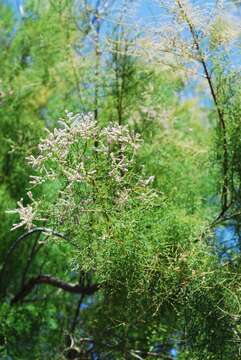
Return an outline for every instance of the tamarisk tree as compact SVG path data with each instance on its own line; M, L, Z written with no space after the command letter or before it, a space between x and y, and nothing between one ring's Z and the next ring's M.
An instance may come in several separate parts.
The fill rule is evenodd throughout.
M67 112L55 128L46 130L46 135L25 152L27 167L31 174L24 197L22 187L17 208L9 204L8 209L13 219L11 244L2 257L0 273L1 284L7 283L7 290L0 294L4 300L0 307L0 353L2 357L48 359L152 359L240 359L240 252L228 259L221 256L215 247L215 227L229 218L239 221L240 188L239 83L235 76L237 69L225 68L231 62L225 54L231 38L237 39L238 31L220 20L220 11L214 10L212 19L191 2L183 1L156 1L161 10L159 15L165 28L156 28L149 38L142 36L130 36L125 27L125 9L108 40L109 54L103 44L103 25L108 9L99 7L107 1L40 2L48 23L48 9L55 10L52 20L59 38L61 51L54 47L59 58L53 55L53 67L48 66L44 61L43 82L44 88L55 73L61 75L60 92L53 86L48 94L48 114L53 113L48 123L53 124L63 108L80 109L78 114ZM186 99L183 95L187 77L190 73L192 78L199 74L209 88L202 93L202 100L211 100L205 110L200 99ZM24 57L23 73L38 68L38 51L34 51L35 57ZM82 47L89 33L94 45L93 52L84 52ZM81 3L83 22L72 14ZM26 19L25 23L34 26L43 15L39 12L39 17ZM71 24L71 29L62 35L63 24ZM81 40L77 41L76 27L83 30ZM18 256L16 264L21 263L18 267L11 263L14 256ZM20 252L26 248L28 256Z

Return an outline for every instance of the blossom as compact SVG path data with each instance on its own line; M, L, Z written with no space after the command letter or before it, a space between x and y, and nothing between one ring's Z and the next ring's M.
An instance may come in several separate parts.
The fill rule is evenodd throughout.
M27 230L30 230L33 226L33 221L35 217L36 212L33 207L29 204L26 206L23 205L23 199L21 199L21 200L17 202L18 208L16 209L7 211L7 213L9 213L18 214L20 218L20 222L12 225L11 231L12 230L14 230L23 226L27 228Z
M66 117L67 115L67 120L61 119L59 122L60 128L55 128L52 132L46 129L48 136L44 139L42 139L38 147L40 153L38 157L35 157L32 155L27 158L28 163L34 168L41 169L45 161L49 159L57 159L64 163L69 152L70 146L80 139L87 140L91 138L95 139L96 133L96 121L95 121L92 113L82 114L78 114L74 115L73 113L67 112Z
M116 200L116 203L121 206L125 205L128 202L131 191L131 189L129 189L125 188L118 192L118 196Z
M27 157L26 158L26 159L29 165L30 165L34 168L38 168L43 162L45 159L45 157L41 155L37 156L39 157L33 157L35 156L31 155Z
M37 207L38 203L34 200L31 190L27 194L32 203L33 204L27 204L25 207L23 204L23 199L21 199L17 202L18 208L11 210L6 211L7 213L14 214L18 214L20 219L20 223L13 224L11 231L21 227L25 227L28 231L32 228L34 227L33 221L46 221L46 219L42 218L37 218Z
M155 179L155 176L150 176L149 178L144 180L145 179L140 180L140 185L145 187L146 186L147 186L153 183Z
M68 186L71 187L74 182L78 182L80 183L87 180L91 177L96 173L96 171L95 169L91 170L86 170L83 162L81 162L77 169L68 168L67 170L64 170L64 175L67 177L69 184Z
M104 135L106 139L108 145L118 144L129 145L134 149L138 148L140 142L140 138L139 134L135 134L134 132L131 132L127 126L120 125L116 123L112 123L106 127L102 130L102 135ZM124 149L125 147L126 146L121 147Z

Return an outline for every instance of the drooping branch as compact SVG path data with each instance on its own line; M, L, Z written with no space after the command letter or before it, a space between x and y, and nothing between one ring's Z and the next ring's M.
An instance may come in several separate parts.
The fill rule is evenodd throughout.
M181 0L175 0L182 14L183 18L186 22L189 28L191 35L193 39L193 44L197 51L199 56L199 60L203 68L204 73L207 80L208 84L217 112L220 127L222 132L223 160L223 175L222 198L222 207L221 214L219 217L223 216L229 207L228 200L228 169L229 165L228 158L228 146L226 125L225 123L224 114L220 106L213 82L212 81L211 74L208 69L208 67L203 54L196 31L193 24L191 20L186 12Z
M43 245L43 243L39 243L39 239L41 235L41 233L39 232L36 237L34 241L33 245L28 257L27 262L23 270L22 278L21 283L23 287L24 285L28 271L37 254L42 247Z
M73 334L74 334L75 329L78 321L81 305L84 299L85 295L86 294L81 294L79 299L77 305L74 316L70 329L70 333ZM79 285L83 286L85 283L85 274L84 274L81 272L80 271ZM87 282L88 285L91 283Z
M63 239L69 243L77 248L78 248L78 246L70 241L69 240L65 235L48 228L42 227L37 227L30 230L23 234L15 240L8 250L5 256L5 259L0 272L0 279L1 279L4 273L10 257L16 249L22 242L33 234L36 233L46 233L60 238Z
M169 356L164 354L148 351L145 351L131 350L129 353L131 356L137 359L142 360L146 359L147 357L151 357L163 359L167 360L171 360L173 359Z
M141 360L143 360L150 357L158 358L160 359L171 360L173 359L169 356L164 355L159 353L157 353L150 351L145 351L131 350L129 354L136 359Z
M63 290L70 293L77 294L88 295L92 295L99 290L100 286L96 284L86 286L82 286L78 284L75 285L56 278L50 275L39 275L39 276L31 278L22 288L17 295L13 298L11 303L14 304L24 299L34 288L37 285L43 284L50 285Z
M77 305L74 316L71 326L70 331L72 333L74 333L76 326L77 325L80 312L82 302L83 302L85 295L86 294L81 294L79 299Z

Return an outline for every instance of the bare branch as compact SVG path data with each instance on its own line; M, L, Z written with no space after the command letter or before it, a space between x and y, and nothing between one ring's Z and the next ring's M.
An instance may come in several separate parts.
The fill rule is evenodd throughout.
M96 284L92 285L84 286L78 285L80 284L75 285L65 282L50 275L39 275L39 276L32 278L27 282L16 296L12 299L11 303L14 304L22 300L33 290L36 285L43 284L50 285L63 290L70 293L77 294L88 295L92 295L99 290L100 286Z
M67 238L64 234L60 233L48 228L42 227L36 227L26 232L16 239L14 243L11 245L6 254L5 259L0 272L0 279L1 279L6 269L7 264L10 257L16 249L20 244L23 241L35 233L46 233L63 239L78 249L79 249L79 247L68 239Z
M144 358L149 357L153 357L167 360L171 360L172 358L167 355L156 352L151 351L147 351L131 350L130 353L130 355L140 360L144 360Z

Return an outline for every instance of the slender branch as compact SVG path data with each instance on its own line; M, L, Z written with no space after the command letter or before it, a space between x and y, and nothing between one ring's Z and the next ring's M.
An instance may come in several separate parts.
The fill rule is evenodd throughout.
M37 285L43 284L50 285L63 290L70 293L77 294L88 295L92 295L100 289L99 285L95 284L94 285L82 286L78 284L76 285L71 284L51 276L52 275L39 275L39 276L31 278L23 287L17 295L13 298L11 303L14 304L24 299L34 288Z
M235 213L234 213L228 216L224 216L225 214L226 213L222 213L211 223L211 227L213 227L217 226L217 224L226 222L227 221L233 220L235 221L237 217L241 215L241 212L237 212Z
M71 242L67 238L64 234L60 233L48 228L42 227L36 227L23 234L15 240L15 241L10 247L7 252L5 256L5 259L0 272L0 279L1 279L4 273L10 257L23 240L24 240L32 235L32 234L40 232L47 233L63 239L65 240L73 246L79 249L79 247L75 244Z
M167 355L155 352L149 351L143 351L135 350L131 350L129 354L136 358L140 360L144 360L144 358L149 357L154 357L162 359L171 360L173 359Z
M74 333L78 320L79 316L80 310L81 305L85 296L85 294L81 294L79 299L77 305L74 317L72 323L70 331L72 333Z
M73 334L77 325L78 320L80 311L80 308L85 296L85 294L81 294L79 299L77 305L75 312L75 314L71 325L70 332ZM85 274L84 274L81 272L80 271L79 285L82 285L82 287L85 283Z
M184 19L188 26L193 39L193 42L196 49L200 58L200 62L202 65L209 87L214 103L216 107L219 120L220 127L222 131L223 149L223 174L224 176L222 192L222 213L226 212L229 206L228 203L228 165L229 167L228 160L228 152L227 135L226 126L224 118L224 114L218 102L218 100L211 77L211 73L209 73L208 67L204 58L195 29L192 23L185 10L181 0L176 0L177 4L181 11Z
M39 245L39 240L41 233L39 232L36 237L33 245L27 260L27 262L24 268L22 276L21 285L21 286L25 286L24 285L28 271L34 259L38 252L41 248L43 245L41 242Z

